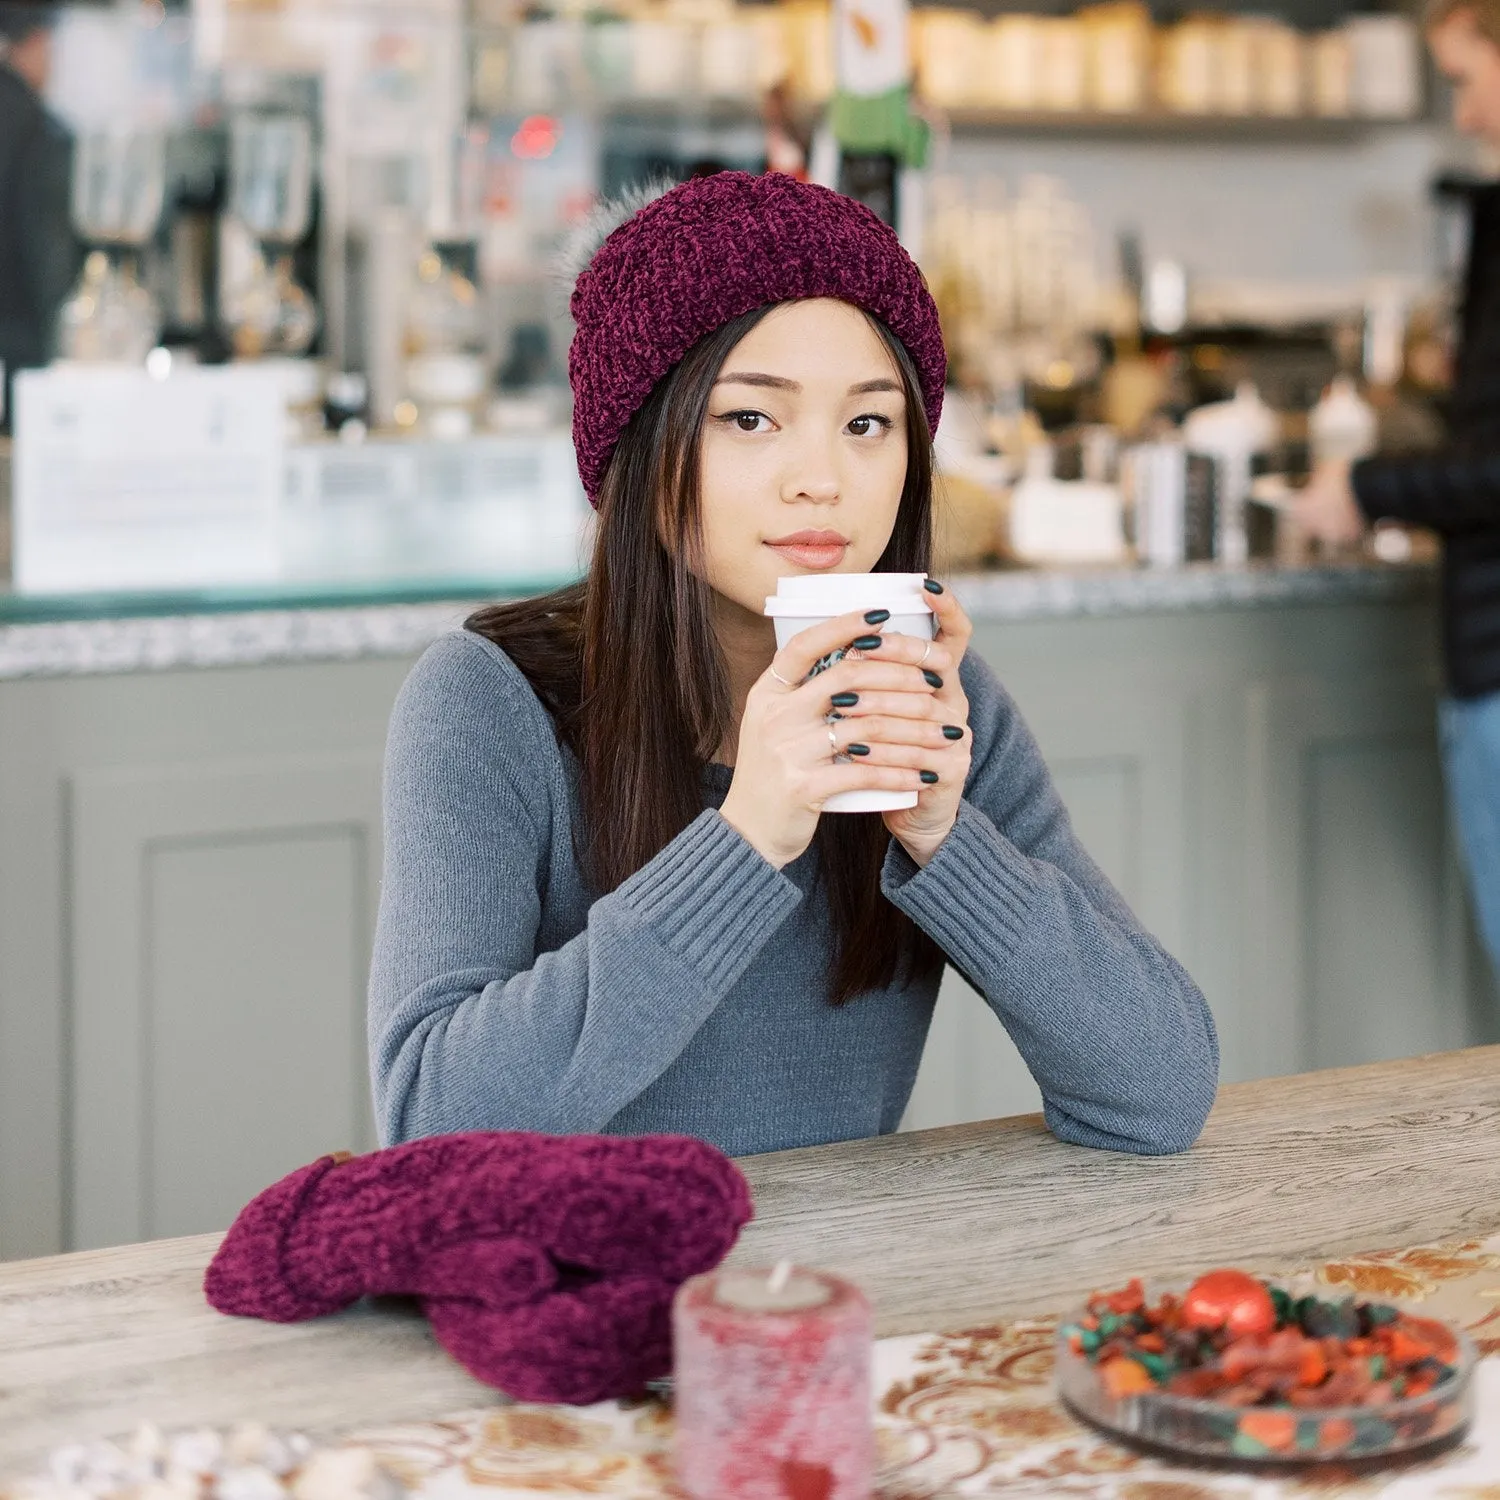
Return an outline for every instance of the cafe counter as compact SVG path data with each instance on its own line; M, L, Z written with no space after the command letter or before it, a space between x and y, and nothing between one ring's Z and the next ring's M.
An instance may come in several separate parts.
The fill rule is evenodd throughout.
M28 596L0 589L0 678L349 659L415 653L484 599L528 596L568 581L564 579L449 578L351 581L336 585L285 583L260 587ZM1174 569L1016 570L967 575L954 582L975 620L1012 622L1322 604L1422 602L1432 597L1435 577L1431 566L1356 565L1223 569L1209 564Z
M69 600L0 597L0 1260L220 1229L257 1188L327 1148L373 1146L364 1043L365 978L381 874L381 757L391 704L416 655L484 598L532 591L552 581L452 580L335 589ZM1086 847L1206 992L1218 1025L1228 1081L1442 1050L1495 1039L1495 1022L1446 826L1435 735L1439 671L1432 568L1354 564L1335 568L987 574L953 580L976 623L975 647L1013 693L1038 740ZM906 1124L943 1125L1035 1109L1035 1087L991 1013L950 972Z

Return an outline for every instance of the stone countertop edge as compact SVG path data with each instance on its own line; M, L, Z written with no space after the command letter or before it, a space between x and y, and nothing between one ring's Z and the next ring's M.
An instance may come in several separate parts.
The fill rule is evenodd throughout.
M483 600L254 610L0 625L0 680L39 677L345 660L414 655L445 631L457 627ZM949 581L973 619L984 622L1020 622L1083 617L1347 603L1402 603L1432 596L1437 570L1430 564L1347 564L1290 568L1262 566L1230 570L1202 564L1174 570L1129 569L1011 571L955 575Z

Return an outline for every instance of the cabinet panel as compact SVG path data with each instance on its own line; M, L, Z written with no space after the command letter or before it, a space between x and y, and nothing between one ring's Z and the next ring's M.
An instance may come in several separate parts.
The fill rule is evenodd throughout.
M1310 1067L1381 1060L1464 1045L1462 1015L1437 1002L1449 992L1453 968L1446 948L1444 860L1447 856L1442 788L1429 736L1403 736L1317 747L1307 758L1304 824L1310 907L1306 915Z
M282 833L152 841L142 850L148 983L143 999L146 1141L141 1185L143 1232L153 1238L202 1232L227 1225L251 1193L323 1150L358 1146L366 1139L362 1003L367 955L356 946L368 926L365 914L369 853L365 828L351 825Z
M223 1227L241 1204L272 1179L328 1149L373 1144L363 1044L366 970L377 891L380 802L378 760L297 758L275 761L79 772L72 786L73 1156L71 1243L78 1248Z
M1256 684L1247 694L1247 721L1255 752L1247 795L1245 1020L1259 1075L1381 1059L1465 1044L1469 1039L1465 921L1444 809L1430 692L1411 676L1371 675Z
M54 744L43 698L29 683L0 683L0 1258L33 1258L64 1249L66 1150L63 1127L67 1061L62 997L65 971L60 912L63 885L62 808L53 764Z

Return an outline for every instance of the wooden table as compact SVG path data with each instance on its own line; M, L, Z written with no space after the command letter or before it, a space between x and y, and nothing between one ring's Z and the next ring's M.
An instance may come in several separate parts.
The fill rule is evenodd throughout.
M1151 1159L1088 1151L1058 1143L1032 1116L765 1156L744 1161L759 1207L735 1257L765 1263L787 1254L853 1276L873 1294L881 1333L961 1327L1004 1315L1056 1308L1094 1285L1134 1273L1174 1274L1217 1262L1275 1267L1373 1248L1495 1232L1500 1226L1500 1046L1227 1087L1197 1148L1182 1157ZM221 1317L203 1303L199 1282L219 1237L211 1235L0 1265L0 1475L15 1475L64 1440L123 1433L147 1418L168 1426L256 1419L326 1435L373 1422L434 1415L499 1399L464 1375L432 1342L421 1319L405 1306L365 1306L320 1322L288 1327Z

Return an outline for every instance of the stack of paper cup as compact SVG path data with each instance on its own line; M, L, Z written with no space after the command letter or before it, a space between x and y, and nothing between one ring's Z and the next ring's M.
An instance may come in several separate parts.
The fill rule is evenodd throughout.
M765 614L773 618L778 650L806 628L843 614L884 608L891 613L882 633L903 633L931 640L935 634L934 617L924 585L926 574L871 573L867 574L822 574L780 578L776 595L766 599ZM876 790L860 790L836 794L824 804L824 812L861 812L897 810L916 806L919 793ZM820 661L813 670L816 674L842 657L842 650Z

